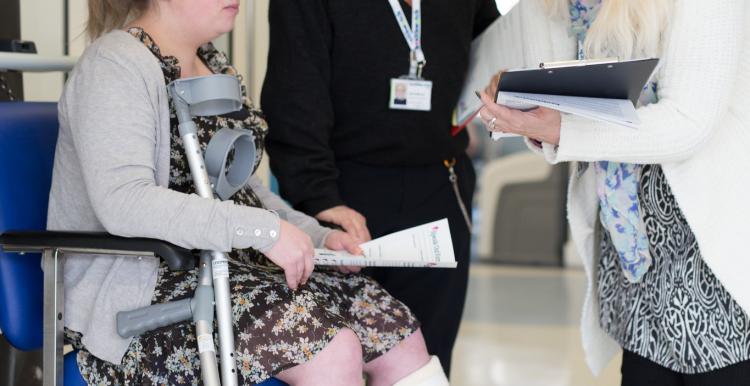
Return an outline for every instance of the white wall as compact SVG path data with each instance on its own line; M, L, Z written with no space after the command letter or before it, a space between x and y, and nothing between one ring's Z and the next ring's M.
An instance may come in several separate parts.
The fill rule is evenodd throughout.
M259 96L265 72L268 47L268 27L267 16L269 0L241 0L241 11L237 18L232 44L233 57L232 62L243 76L254 101L259 104ZM21 0L21 39L35 41L38 53L48 55L64 55L64 2L60 0ZM64 75L60 73L24 73L24 98L29 101L55 101L59 99L64 83ZM68 0L68 39L69 55L78 56L84 51L87 43L84 31L87 14L87 0ZM229 51L229 41L226 35L215 41L217 48L225 52ZM267 161L263 164L257 173L267 182L268 172Z
M504 15L505 14L519 2L519 0L496 0L500 13Z
M48 55L63 55L63 2L46 0L20 0L21 24L21 39L35 41L38 53ZM61 93L63 82L63 75L59 73L37 73L23 75L24 83L24 96L26 100L39 101L56 101Z
M238 15L233 42L234 63L248 81L253 96L258 96L263 76L259 71L265 71L265 54L267 50L267 12L268 0L243 0L241 5L245 10ZM64 16L62 0L21 0L21 39L35 41L38 53L48 55L64 55ZM61 73L43 74L24 74L24 91L27 100L57 100L62 90L64 78ZM84 31L87 14L87 0L68 0L68 42L70 55L79 56L87 45ZM215 40L216 47L226 52L229 48L227 35ZM256 51L250 44L257 41L260 49ZM257 24L260 31L254 33L253 28ZM257 60L259 65L254 65Z

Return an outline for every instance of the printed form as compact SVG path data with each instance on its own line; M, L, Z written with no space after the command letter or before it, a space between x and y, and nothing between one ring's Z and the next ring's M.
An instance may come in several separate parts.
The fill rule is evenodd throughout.
M528 110L540 106L600 121L616 124L635 129L639 128L640 122L635 108L629 100L593 98L523 93L499 91L497 97L497 103L513 109ZM491 137L496 140L504 137L515 136L512 134L493 132Z
M315 249L315 265L322 265L379 266L453 268L457 266L455 259L448 221L446 218L437 221L410 228L369 241L360 245L365 256L352 255L343 251L333 251L322 249Z

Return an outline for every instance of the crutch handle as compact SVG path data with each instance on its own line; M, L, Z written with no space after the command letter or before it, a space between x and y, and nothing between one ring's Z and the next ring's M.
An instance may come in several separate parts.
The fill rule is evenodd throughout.
M153 305L129 311L122 311L117 313L117 330L119 335L124 338L142 334L149 331L176 323L191 319L192 317L191 299L190 298L177 301Z

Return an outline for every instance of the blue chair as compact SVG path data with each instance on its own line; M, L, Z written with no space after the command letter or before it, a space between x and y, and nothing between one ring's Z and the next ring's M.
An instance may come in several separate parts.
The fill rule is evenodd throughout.
M63 357L63 311L62 263L66 253L100 253L108 251L121 255L143 256L145 252L163 259L172 270L192 269L194 263L193 255L189 251L158 240L122 238L100 233L45 232L48 199L58 127L56 103L5 102L0 104L0 328L10 344L23 351L43 348L43 376L45 385L85 385L76 362L76 351ZM260 384L264 386L284 386L282 382L271 379Z

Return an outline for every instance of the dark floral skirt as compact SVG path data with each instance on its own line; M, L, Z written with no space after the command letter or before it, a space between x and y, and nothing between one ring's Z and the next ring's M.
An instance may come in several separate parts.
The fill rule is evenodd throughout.
M359 336L362 346L364 361L368 362L391 349L418 328L418 322L406 306L391 296L373 280L363 275L347 275L331 271L315 271L306 284L294 292L288 288L282 271L277 268L231 261L230 265L237 367L241 384L256 384L284 370L306 362L325 347L341 328L350 328ZM193 322L184 322L149 332L134 338L120 366L101 360L92 355L82 346L80 334L66 329L66 338L79 350L78 365L85 380L92 385L196 385L200 383L200 365ZM182 272L171 272L162 263L152 303L160 303L190 297L197 284L197 270Z

